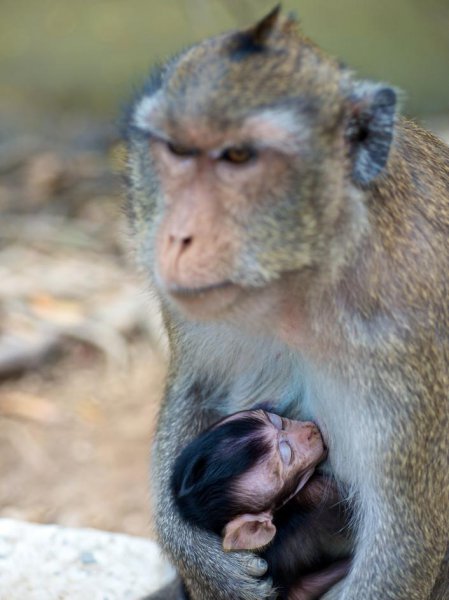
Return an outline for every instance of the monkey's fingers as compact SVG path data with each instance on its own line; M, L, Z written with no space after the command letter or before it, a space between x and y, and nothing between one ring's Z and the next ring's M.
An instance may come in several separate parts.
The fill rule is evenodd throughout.
M248 554L246 558L246 569L248 574L254 577L262 577L267 571L268 567L268 563L263 559L257 556L251 555L253 554Z
M248 552L233 552L222 555L224 559L220 565L219 569L214 570L217 577L217 571L221 571L223 587L217 590L220 595L220 593L226 591L222 596L227 599L252 600L267 600L273 597L273 581L269 578L263 577L267 570L268 566L266 561L258 556ZM223 598L216 592L214 598Z

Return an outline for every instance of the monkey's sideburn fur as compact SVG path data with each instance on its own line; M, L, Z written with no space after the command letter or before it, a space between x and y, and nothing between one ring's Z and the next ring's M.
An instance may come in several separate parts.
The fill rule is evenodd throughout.
M278 413L296 419L315 419L329 446L328 468L347 491L355 516L356 546L352 572L326 596L326 600L448 600L449 474L449 149L438 139L397 114L397 92L387 85L359 80L302 34L295 22L275 11L250 29L216 36L189 49L155 72L131 108L127 119L129 214L138 257L158 293L172 350L166 394L159 418L152 469L157 531L161 544L175 564L193 600L261 599L275 597L261 560L250 552L223 553L220 538L188 526L177 513L168 487L174 459L187 442L219 417L269 400ZM181 598L181 587L173 585L156 597Z

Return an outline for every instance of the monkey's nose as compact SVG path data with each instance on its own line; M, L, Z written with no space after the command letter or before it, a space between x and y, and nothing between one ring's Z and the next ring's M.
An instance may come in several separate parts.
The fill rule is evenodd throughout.
M169 243L172 248L177 246L178 251L181 253L187 249L188 247L192 245L193 241L193 236L186 235L184 236L178 236L171 234L169 236Z

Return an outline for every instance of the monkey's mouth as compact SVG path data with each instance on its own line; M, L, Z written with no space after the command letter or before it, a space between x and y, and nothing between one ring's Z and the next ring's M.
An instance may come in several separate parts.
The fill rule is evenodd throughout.
M315 471L315 467L312 467L306 471L302 474L299 480L296 488L292 496L297 494L307 483L314 473Z
M179 298L198 298L206 295L211 292L218 291L230 288L236 288L237 286L230 281L225 281L205 286L191 287L186 287L178 285L174 285L169 287L167 291L173 296Z
M276 511L277 510L286 504L290 500L297 495L299 491L303 488L312 477L315 472L315 467L312 467L303 472L300 477L296 487L294 489L287 497L283 499L280 505L276 507Z
M205 286L190 287L186 287L178 285L171 285L165 289L174 303L189 317L194 319L207 320L217 318L227 313L230 308L236 301L242 290L239 286L227 280Z

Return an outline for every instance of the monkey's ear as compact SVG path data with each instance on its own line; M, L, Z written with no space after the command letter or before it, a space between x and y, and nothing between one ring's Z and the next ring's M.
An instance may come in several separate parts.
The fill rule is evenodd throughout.
M250 36L254 46L264 46L271 33L275 28L277 24L281 9L281 5L277 4L272 10L250 29L247 33Z
M228 523L224 529L223 542L223 548L226 551L239 550L254 550L262 548L271 542L276 532L276 528L272 522L272 515L268 512L263 512L258 514L244 514L237 517Z
M270 37L277 26L281 8L279 3L274 9L254 25L248 29L236 33L231 39L231 56L233 60L241 60L253 54L262 52L266 47Z
M397 99L397 91L391 87L382 84L367 82L356 82L351 89L349 96L349 103L350 117L347 132L347 138L350 144L350 150L353 162L352 175L354 181L362 186L371 183L383 170L387 163L393 138Z

